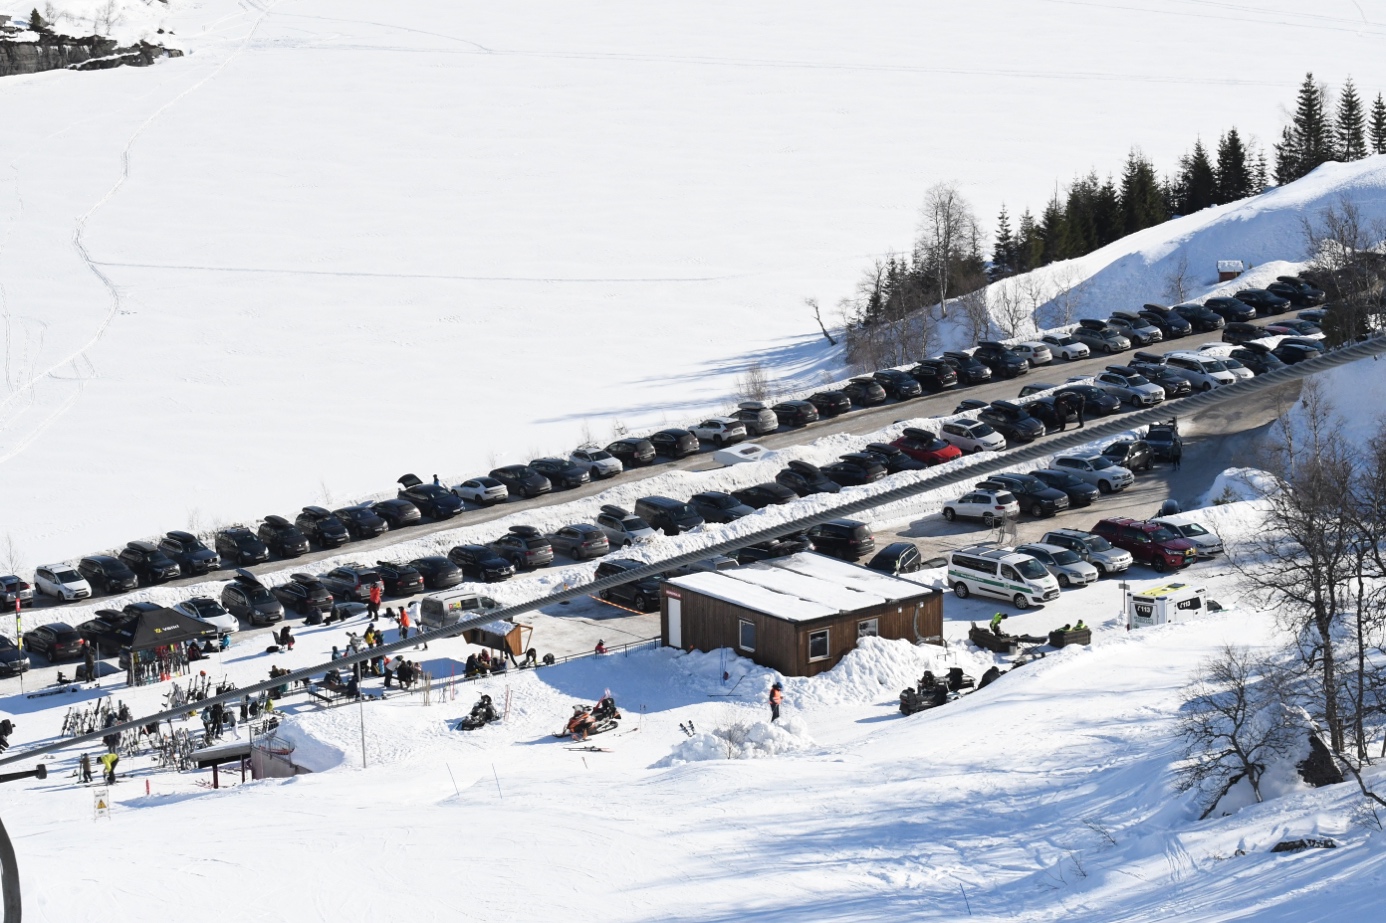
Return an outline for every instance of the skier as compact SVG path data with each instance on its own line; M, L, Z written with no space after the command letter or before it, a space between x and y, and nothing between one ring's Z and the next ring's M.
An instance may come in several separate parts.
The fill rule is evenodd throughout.
M1007 619L1009 615L999 612L995 613L990 622L990 628L994 635L999 638L1004 635L1001 625L1002 621Z
M377 618L382 597L382 592L380 584L373 584L370 589L369 593L368 612L372 621Z
M772 686L769 695L769 700L772 722L780 720L780 707L783 700L783 694L781 682L775 682Z

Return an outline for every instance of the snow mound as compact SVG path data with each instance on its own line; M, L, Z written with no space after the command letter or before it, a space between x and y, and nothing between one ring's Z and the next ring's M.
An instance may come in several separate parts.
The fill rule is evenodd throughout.
M1244 501L1258 500L1279 491L1278 483L1272 475L1260 469L1239 467L1226 469L1217 476L1212 485L1201 501L1200 506L1212 506Z
M763 722L748 723L733 721L708 732L701 732L675 746L669 756L657 763L658 767L676 766L686 763L728 759L760 759L811 749L816 745L808 732L806 721L796 716L792 716L775 723Z
M986 665L966 651L947 649L933 645L915 645L908 641L864 637L831 671L813 677L784 679L786 703L800 709L847 704L871 703L898 696L900 690L915 683L926 669L942 676L951 666L960 666L971 675L980 676Z

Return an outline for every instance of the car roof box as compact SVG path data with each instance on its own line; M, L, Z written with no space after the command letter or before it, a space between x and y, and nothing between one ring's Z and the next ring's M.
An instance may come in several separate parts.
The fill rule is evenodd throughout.
M600 506L600 512L617 517L623 517L628 516L631 514L622 507L611 504Z

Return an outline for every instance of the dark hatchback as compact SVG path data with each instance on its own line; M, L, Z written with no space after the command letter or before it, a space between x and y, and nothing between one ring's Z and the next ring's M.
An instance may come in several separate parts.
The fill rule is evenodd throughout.
M1087 506L1094 502L1100 495L1100 489L1066 472L1053 469L1040 469L1030 472L1031 476L1043 482L1050 487L1062 491L1068 496L1071 508Z
M1107 416L1118 412L1121 407L1121 402L1117 397L1093 385L1082 384L1066 385L1057 391L1055 395L1074 394L1083 397L1083 411L1085 419L1100 416Z
M994 376L1008 379L1028 374L1030 365L1027 359L1013 352L1004 344L994 341L981 341L972 355L975 359L990 368Z
M134 572L142 585L157 585L181 576L181 568L154 544L146 541L131 541L117 556Z
M1237 300L1249 305L1255 309L1258 316L1276 315L1282 313L1290 307L1290 301L1263 289L1249 289L1236 292L1234 296Z
M888 473L896 473L909 470L920 470L930 466L926 463L914 458L904 452L899 446L883 443L870 443L865 447L864 452L874 457L877 461L885 466Z
M651 434L648 438L654 447L657 454L674 459L679 459L696 454L700 449L700 443L696 436L687 430L679 428L669 428Z
M816 552L848 561L855 561L873 552L876 548L874 537L868 525L859 521L847 519L837 519L811 527L807 532L807 537L811 541Z
M0 675L11 677L17 676L29 670L30 664L28 656L21 650L8 637L0 636Z
M872 377L879 383L889 397L899 401L911 399L922 395L923 389L920 382L907 372L895 369L888 369L875 372Z
M305 616L314 611L325 614L331 611L334 599L332 595L318 578L308 574L296 573L285 583L275 586L272 590L274 597L279 601L286 611L292 611Z
M1267 334L1262 328L1253 324L1237 322L1227 324L1222 333L1221 338L1222 342L1238 345L1265 338Z
M728 493L717 491L708 491L695 494L688 501L693 510L707 522L720 523L727 523L754 513L756 509Z
M761 509L769 506L789 503L797 497L796 493L783 485L771 482L737 490L730 492L737 500L755 509Z
M1154 460L1154 454L1149 444L1143 440L1131 440L1127 439L1114 442L1105 447L1101 454L1117 464L1133 472L1151 470Z
M852 406L851 398L840 390L828 390L811 395L808 400L818 411L820 417L835 417L850 410Z
M839 461L820 467L821 473L842 486L858 486L873 483L888 475L886 465L869 453L849 453L842 456Z
M528 466L548 479L555 489L573 489L592 481L589 467L579 465L568 459L553 457L546 457L532 460Z
M516 570L514 564L507 558L502 556L489 546L472 544L453 547L449 552L448 559L461 568L466 578L488 582L501 582L515 575Z
M1189 322L1196 332L1211 332L1222 328L1226 322L1225 318L1220 314L1202 305L1190 303L1175 306L1173 310Z
M511 497L522 498L536 497L550 492L553 486L548 478L526 465L517 464L500 467L489 472L489 476L505 485Z
M408 563L422 576L426 588L430 590L442 590L454 587L462 583L464 579L464 571L447 557L435 555L413 559Z
M1204 301L1203 308L1223 318L1226 323L1245 322L1252 320L1257 316L1255 308L1232 297L1215 297Z
M739 565L785 557L802 552L813 550L813 544L805 532L795 532L740 548L733 553Z
M276 515L266 516L257 531L258 536L269 550L282 557L295 557L303 555L310 550L309 541L299 528L283 517Z
M950 351L944 353L939 359L945 362L953 369L958 383L965 386L979 384L991 380L993 376L992 370L968 353L959 351Z
M1022 406L1008 401L995 401L978 413L978 418L991 426L1005 437L1008 442L1027 443L1046 434L1042 423L1029 415Z
M185 531L170 531L159 543L160 550L178 565L183 575L195 575L206 574L220 566L220 556L205 545L199 538Z
M841 486L823 473L818 467L807 462L795 460L788 463L788 466L776 475L776 482L793 491L800 497L808 496L817 493L840 493Z
M1170 308L1148 306L1137 313L1139 317L1158 329L1166 340L1180 338L1191 334L1194 330L1191 322Z
M624 468L628 469L651 464L655 459L657 454L654 446L649 440L638 437L627 437L617 440L607 446L605 450L621 462Z
M42 654L47 661L51 663L78 658L84 653L86 642L76 629L64 623L58 622L39 626L23 634L23 647L32 653Z
M406 563L383 561L377 561L375 567L381 578L385 595L400 597L410 596L424 590L424 579L417 569Z
M902 541L889 544L876 553L865 566L871 569L894 576L918 572L924 568L925 562L917 547L911 542Z
M597 595L603 600L630 607L640 612L649 612L659 607L662 577L654 575L599 591ZM646 562L620 558L603 560L596 568L594 579L599 579L621 575L633 570L647 566Z
M319 506L309 506L303 508L295 520L295 524L311 542L315 542L322 548L327 549L339 547L347 543L351 538L351 533L341 519L329 510Z
M352 538L357 540L377 537L388 531L388 524L367 504L359 504L335 510L334 513L347 529Z
M413 504L421 513L435 520L444 520L452 518L464 510L464 502L443 485L422 482L416 475L406 474L396 481L402 486L396 497Z
M406 500L397 498L378 501L371 504L371 509L387 523L390 529L398 529L419 523L422 519L422 515L418 507Z
M1014 495L1022 511L1036 518L1056 515L1070 506L1067 492L1051 487L1042 480L1027 474L994 474L977 484L977 488L1006 491Z
M874 377L860 377L852 379L840 390L847 395L853 405L861 407L875 406L883 403L887 400L888 394L882 384L876 381Z
M923 359L909 370L909 374L923 389L932 393L936 393L959 386L959 373L952 363L943 358ZM991 371L986 370L988 379ZM986 368L978 364L978 368Z
M81 559L77 566L78 573L96 590L110 595L135 589L138 585L138 578L132 570L116 557L108 555L93 555ZM266 550L265 558L269 557Z
M798 400L791 400L774 405L773 410L782 424L788 426L795 427L807 425L819 421L821 417L816 406L808 401Z

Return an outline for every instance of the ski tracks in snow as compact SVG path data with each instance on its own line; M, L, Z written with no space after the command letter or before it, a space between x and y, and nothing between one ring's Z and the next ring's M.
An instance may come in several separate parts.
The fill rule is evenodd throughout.
M50 426L76 404L88 381L100 374L88 357L89 351L99 343L121 310L122 299L118 286L92 258L86 244L85 233L90 220L119 193L130 177L132 149L141 136L169 110L217 77L249 47L263 23L277 4L242 0L242 7L258 14L239 46L208 74L165 102L139 124L122 148L120 174L107 192L77 219L72 236L73 247L90 271L109 292L110 306L92 334L81 346L39 372L28 371L27 379L16 384L10 376L8 351L6 358L6 381L14 388L0 405L0 415L11 410L16 401L23 400L32 405L35 387L46 378L56 378L59 370L71 364L78 389L18 444L0 457L0 464L19 454ZM0 291L0 309L3 313L8 341L11 324L10 313ZM6 426L0 421L0 432Z

